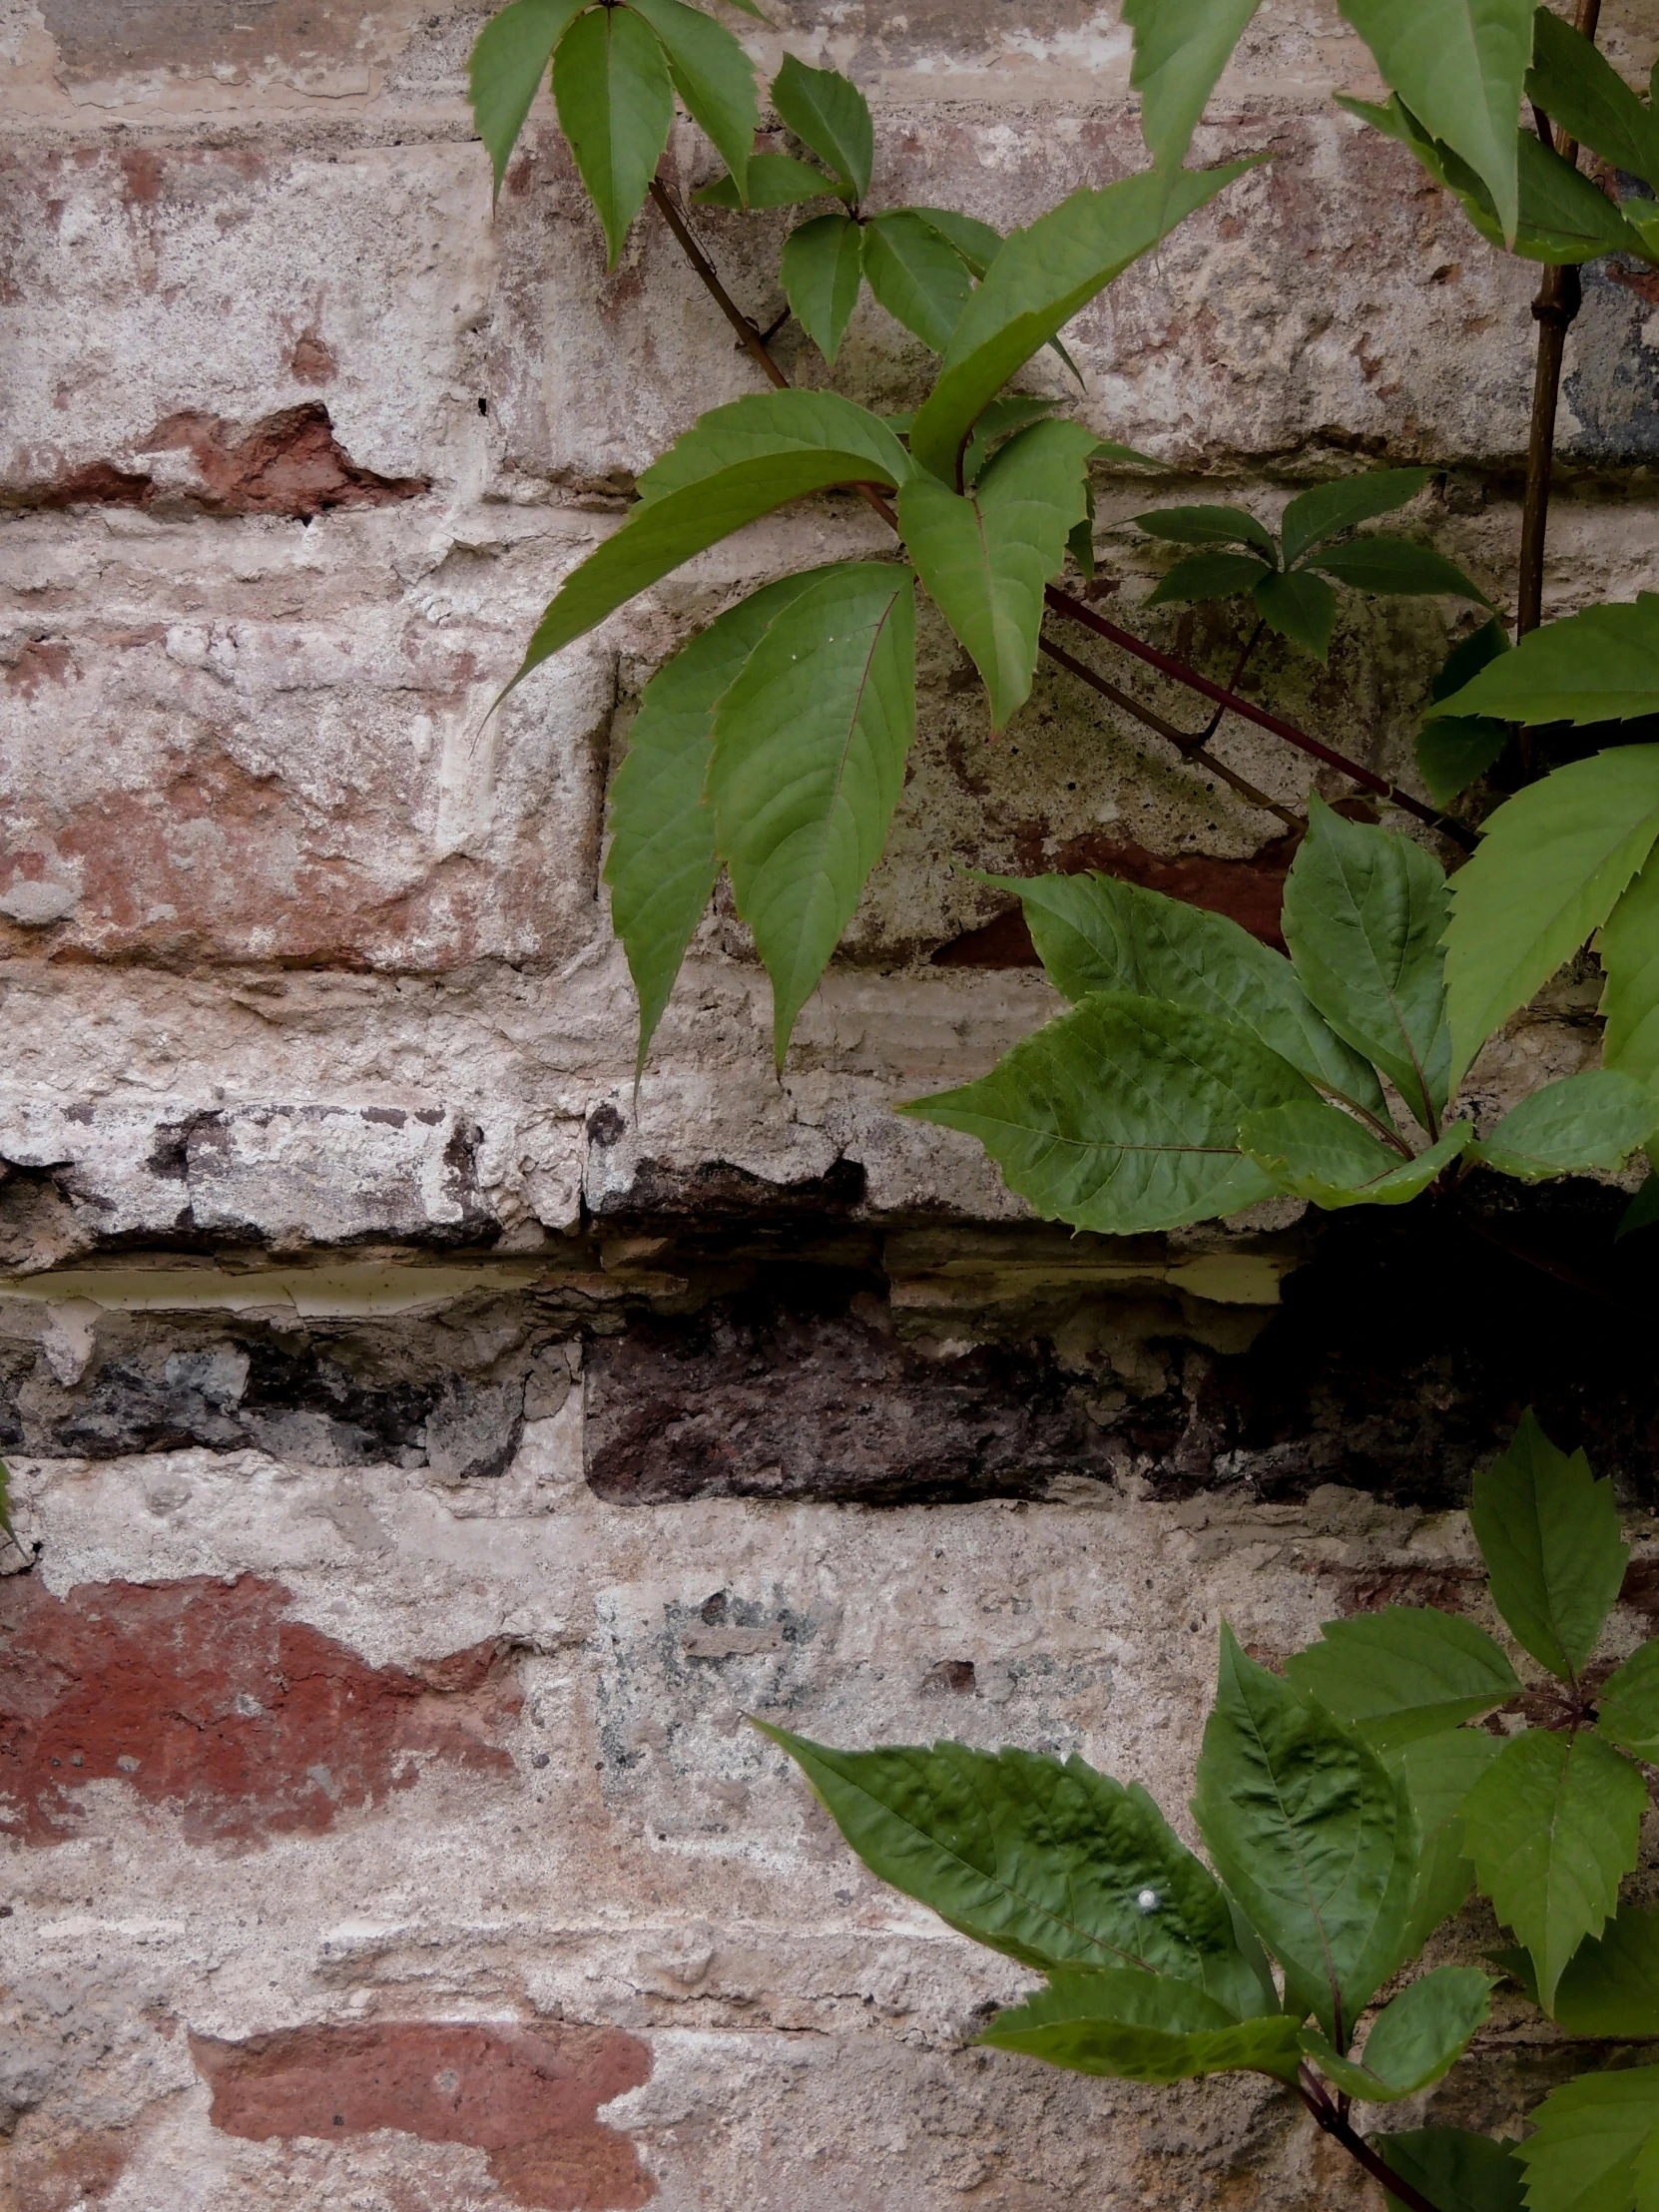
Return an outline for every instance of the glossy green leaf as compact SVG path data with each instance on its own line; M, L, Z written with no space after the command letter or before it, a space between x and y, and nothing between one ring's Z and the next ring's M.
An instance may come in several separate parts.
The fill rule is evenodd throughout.
M1431 802L1439 808L1449 807L1468 787L1498 761L1508 741L1508 726L1492 717L1449 717L1425 724L1416 736L1415 753L1418 770ZM1509 649L1510 641L1502 623L1494 618L1453 647L1431 687L1432 702L1448 699L1463 688L1479 670Z
M629 7L605 7L578 16L561 39L553 62L553 89L561 126L607 239L607 268L615 268L631 225L643 204L673 123L673 96L668 64L659 41L642 16Z
M1528 1408L1505 1454L1474 1475L1469 1519L1487 1569L1492 1599L1519 1644L1562 1681L1573 1680L1592 1657L1629 1562L1610 1479L1596 1480L1581 1449L1569 1457L1552 1444Z
M1556 1990L1552 2016L1569 2034L1613 2038L1659 2035L1659 1912L1624 1905L1608 1923L1600 1937L1581 1943L1564 1970Z
M1391 1605L1382 1610L1324 1623L1321 1640L1287 1660L1284 1673L1299 1692L1315 1699L1342 1722L1359 1727L1374 1747L1385 1755L1419 1738L1436 1736L1507 1702L1522 1686L1501 1649L1475 1623L1438 1609Z
M870 481L891 490L912 472L905 450L880 419L834 393L784 391L750 396L709 412L640 478L641 499L622 526L566 578L538 624L513 683L676 567L724 537L794 498L851 481Z
M1483 714L1528 725L1563 722L1581 726L1636 718L1659 712L1659 593L1643 592L1635 602L1599 605L1542 626L1480 671L1467 686L1432 710L1436 714ZM1659 749L1629 746L1622 755L1659 753Z
M1590 39L1542 6L1537 10L1532 68L1526 83L1527 96L1540 105L1559 129L1618 169L1659 186L1659 122Z
M873 294L886 311L935 352L943 353L973 287L969 272L958 254L936 230L916 215L901 211L868 219L863 230L863 269Z
M1392 1080L1409 1108L1425 1126L1444 1109L1449 1045L1445 1026L1441 937L1445 912L1444 873L1430 855L1408 839L1338 816L1316 795L1310 800L1310 829L1291 868L1286 888L1284 929L1302 986L1336 1032Z
M1562 767L1509 800L1488 819L1480 846L1453 878L1451 923L1446 934L1446 989L1458 1079L1484 1040L1537 991L1608 917L1659 839L1659 746L1620 747ZM1493 668L1521 658L1529 638ZM1481 677L1460 696L1479 690Z
M784 246L779 276L794 314L829 362L832 363L858 298L861 274L861 235L858 226L841 213L832 213L804 222L793 231Z
M1337 611L1337 600L1329 584L1304 569L1291 574L1269 574L1258 580L1253 592L1258 612L1269 627L1322 662L1327 659Z
M800 204L819 197L850 198L851 188L796 157L769 153L751 153L748 164L748 206L753 209L767 209ZM735 179L729 174L692 194L693 203L735 211L746 204Z
M773 986L775 1057L781 1067L798 1013L817 985L880 853L900 791L915 720L913 583L908 568L866 561L829 569L774 620L716 710L707 794L738 911L751 928Z
M718 872L714 818L703 797L711 754L714 710L775 615L814 581L810 572L767 586L721 616L665 665L645 687L610 798L612 840L604 875L611 890L612 924L625 949L641 1009L637 1066L641 1068L692 936L706 909Z
M1369 45L1385 82L1433 137L1445 143L1471 167L1492 197L1505 236L1513 237L1518 219L1519 190L1516 136L1523 82L1533 49L1533 0L1341 0L1341 13Z
M515 0L485 23L473 47L468 64L469 97L476 128L492 160L493 198L498 198L506 168L536 92L548 74L554 50L586 0Z
M1230 918L1115 877L1093 873L1022 878L985 875L978 879L1019 895L1038 955L1055 986L1074 1002L1098 991L1125 991L1182 1005L1240 1025L1318 1086L1384 1114L1383 1096L1373 1069L1338 1038L1308 999L1289 961Z
M1432 2084L1448 2072L1488 2014L1492 1979L1474 1968L1444 1965L1424 1974L1398 1993L1376 2017L1359 2060L1341 2054L1323 2035L1305 2029L1302 2046L1336 2088L1367 2102L1395 2102Z
M739 41L717 21L681 0L627 0L655 31L668 59L672 81L684 105L724 159L740 194L747 194L748 168L759 118L755 66Z
M1416 2189L1441 2212L1522 2212L1524 2174L1509 2142L1451 2128L1426 2128L1371 2137L1371 2145L1402 2180ZM1388 2192L1389 2212L1405 2212L1401 2200Z
M868 105L858 88L838 72L810 68L788 54L772 88L772 101L785 127L849 184L860 201L868 195L873 154L873 133Z
M1406 1955L1415 1955L1444 1921L1461 1910L1469 1895L1474 1873L1464 1853L1465 1831L1460 1814L1463 1799L1500 1748L1499 1740L1478 1730L1459 1728L1409 1743L1395 1758L1423 1838L1416 1870L1404 1946Z
M1238 42L1257 11L1261 0L1124 0L1124 20L1134 34L1131 88L1142 95L1141 133L1157 167L1173 171L1181 167L1206 104Z
M1519 2145L1516 2155L1525 2168L1527 2212L1654 2212L1659 2202L1659 2065L1583 2075L1554 2090L1530 2116L1534 2131Z
M1375 470L1337 479L1315 487L1291 500L1280 519L1284 564L1292 566L1308 552L1362 522L1396 510L1418 495L1430 480L1431 472L1426 469Z
M1237 1127L1247 1113L1306 1093L1305 1078L1243 1027L1154 999L1111 992L1095 995L1017 1044L988 1075L971 1084L911 1102L900 1110L976 1137L999 1165L1006 1183L1046 1219L1062 1219L1077 1228L1123 1234L1163 1229L1235 1212L1273 1194L1273 1185L1238 1149Z
M1216 1703L1206 1727L1193 1808L1212 1863L1258 1933L1308 1997L1324 2032L1333 2034L1336 2003L1349 2024L1399 1963L1420 1840L1405 1790L1364 1740L1246 1656L1225 1628Z
M1247 511L1230 505L1174 505L1146 511L1131 519L1148 535L1174 542L1199 545L1242 544L1261 548L1270 566L1276 558L1276 541L1267 527Z
M1353 588L1379 595L1452 595L1489 605L1486 595L1453 562L1432 549L1384 535L1372 535L1310 554L1307 565Z
M1597 1721L1601 1734L1618 1747L1649 1764L1659 1765L1659 1639L1647 1641L1614 1672L1598 1696Z
M1532 1182L1568 1173L1615 1172L1652 1136L1659 1121L1659 1095L1630 1076L1606 1069L1584 1072L1540 1087L1503 1117L1489 1137L1472 1147L1470 1157L1501 1174Z
M1122 1786L1074 1756L1064 1761L1011 1748L989 1753L950 1743L837 1751L758 1720L755 1724L795 1759L854 1852L878 1878L927 1906L964 1936L1048 1972L1063 1966L1123 1968L1149 1985L1166 1981L1219 2008L1222 2022L1276 2010L1271 1978L1238 1947L1227 1899L1203 1864L1179 1842L1141 1785Z
M1295 2021L1280 2013L1239 2022L1190 1983L1124 1968L1104 1972L1060 1973L1022 2005L999 2012L977 2040L1078 2072L1162 2084L1232 2070L1260 2071L1285 2081L1294 2081L1300 2055Z
M1619 1883L1635 1866L1646 1791L1639 1771L1591 1731L1563 1732L1532 1728L1508 1740L1464 1801L1465 1846L1482 1893L1531 1953L1542 2004L1548 2010L1566 1963L1586 1936L1596 1936L1616 1907Z
M1468 1145L1473 1131L1468 1122L1451 1123L1433 1145L1407 1160L1339 1108L1322 1102L1300 1101L1246 1117L1240 1126L1240 1144L1281 1191L1304 1198L1328 1211L1360 1204L1405 1204L1421 1194Z
M1619 1071L1652 1088L1659 1089L1659 862L1650 859L1621 896L1601 930L1597 947L1606 980L1600 1008L1604 1023L1602 1054L1603 1067Z
M982 408L1014 372L1109 282L1254 164L1248 162L1169 178L1147 171L1097 191L1082 187L1056 208L1005 242L956 325L932 392L915 416L910 448L921 464L954 486L957 456Z
M1222 552L1205 552L1187 556L1173 565L1146 600L1149 607L1169 603L1192 603L1237 596L1253 590L1273 573L1262 561L1251 556Z
M1048 420L1032 424L1000 447L966 496L959 496L931 477L915 476L901 489L898 502L899 529L925 588L975 663L989 691L993 727L1001 730L1030 694L1044 607L1043 589L1063 568L1068 534L1085 513L1084 466L1094 440L1086 425Z

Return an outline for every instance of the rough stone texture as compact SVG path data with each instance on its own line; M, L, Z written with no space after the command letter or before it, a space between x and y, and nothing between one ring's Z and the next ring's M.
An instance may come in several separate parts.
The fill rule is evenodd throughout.
M0 289L10 321L0 481L0 1423L21 1542L0 1556L0 2198L20 2212L907 2212L1359 2207L1353 2175L1266 2082L1149 2091L1070 2078L972 2045L976 2026L1028 1979L865 1878L748 1712L842 1743L942 1735L1084 1754L1184 1814L1219 1620L1273 1658L1333 1614L1405 1597L1483 1611L1460 1499L1524 1402L1616 1478L1636 1551L1615 1631L1623 1649L1659 1622L1652 1263L1607 1241L1620 1193L1475 1188L1467 1216L1305 1217L1295 1205L1161 1239L1074 1239L1032 1221L969 1141L893 1116L895 1100L973 1076L1056 1008L1015 908L969 873L1105 867L1279 934L1285 829L1056 669L996 745L967 663L923 610L920 729L890 845L779 1078L749 937L718 894L636 1088L632 997L600 882L605 799L641 685L689 631L771 576L885 544L866 509L830 496L714 548L487 711L556 581L615 525L638 471L699 411L757 383L659 225L641 224L613 276L548 113L533 119L495 215L461 95L477 0L0 0ZM1490 255L1404 158L1330 105L1370 73L1332 0L1268 0L1209 112L1201 150L1275 155L1077 320L1087 419L1175 464L1166 484L1099 476L1099 599L1220 676L1239 650L1236 612L1143 607L1165 560L1129 522L1151 500L1236 497L1271 518L1301 484L1357 459L1426 461L1438 474L1404 521L1507 590L1529 380L1531 275ZM804 0L740 30L769 71L787 46L859 75L877 107L876 204L942 202L1005 225L1140 158L1113 0ZM1567 352L1549 604L1654 586L1659 334L1651 276L1597 267ZM1326 670L1270 647L1245 682L1370 765L1403 777L1432 669L1472 611L1350 600ZM1541 1079L1595 1064L1597 975L1586 959L1487 1049L1468 1091L1483 1122ZM1472 2074L1401 2111L1510 2129L1569 2060L1504 2010ZM835 384L884 409L914 403L927 359L866 300ZM784 218L697 217L738 297L770 320ZM1302 762L1231 722L1215 744L1285 805L1307 796ZM1604 41L1633 79L1653 62L1659 10L1632 0ZM1081 633L1066 643L1187 729L1199 714ZM664 174L689 189L716 165L682 122ZM1496 1933L1477 1913L1442 1940L1473 1957ZM808 384L826 372L789 327L779 357Z

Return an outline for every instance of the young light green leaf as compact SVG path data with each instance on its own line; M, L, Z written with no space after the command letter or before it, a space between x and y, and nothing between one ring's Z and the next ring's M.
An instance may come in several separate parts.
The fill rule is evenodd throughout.
M561 126L605 233L608 269L616 267L630 226L642 206L673 123L673 97L668 64L659 41L643 17L628 7L602 7L578 16L561 38L553 61L553 89Z
M1470 1158L1498 1172L1525 1181L1535 1182L1567 1173L1616 1172L1654 1133L1659 1121L1659 1095L1632 1077L1603 1068L1557 1080L1530 1094L1501 1119L1490 1136L1470 1148Z
M833 392L784 389L752 395L710 411L641 474L638 487L643 505L692 484L705 484L733 466L752 461L787 464L794 454L833 451L847 456L853 464L848 479L894 487L915 471L891 427L878 416Z
M859 226L838 212L805 221L792 232L784 247L779 276L795 316L831 365L858 298L861 271L861 236Z
M1479 672L1466 687L1434 707L1433 716L1480 714L1529 725L1565 722L1580 726L1659 714L1659 593L1643 592L1635 602L1598 605L1538 628ZM1656 748L1628 747L1620 755L1657 753Z
M1329 584L1304 569L1291 574L1274 573L1263 576L1254 587L1256 609L1269 627L1324 663L1327 659L1337 611L1337 599Z
M1591 40L1545 7L1538 9L1532 67L1526 82L1527 93L1561 130L1618 169L1659 187L1659 122Z
M775 619L716 710L707 795L738 911L750 926L773 985L775 1057L781 1067L799 1010L813 993L877 859L898 798L915 723L913 582L909 570L889 562L842 564L827 572Z
M1446 933L1446 990L1458 1080L1486 1038L1535 993L1607 918L1659 839L1659 745L1620 747L1568 765L1522 790L1489 817L1479 848L1453 879L1451 923ZM1491 675L1518 660L1540 630L1457 695L1467 701Z
M852 1849L879 1879L929 1907L960 1934L1047 1972L1060 1967L1123 1968L1147 1984L1167 1981L1220 2010L1219 2024L1277 2010L1271 1980L1253 1968L1235 1938L1228 1901L1203 1864L1179 1842L1144 1789L1105 1778L1077 1756L1062 1761L1012 1748L987 1753L949 1742L855 1752L835 1750L758 1720L755 1725L796 1760Z
M1404 1158L1335 1105L1300 1101L1245 1117L1239 1128L1240 1145L1284 1193L1300 1196L1329 1211L1360 1204L1401 1205L1419 1196L1469 1144L1473 1127L1464 1121L1449 1124L1435 1143L1413 1158Z
M1206 104L1233 51L1256 12L1261 0L1125 0L1124 19L1135 36L1130 88L1142 94L1142 136L1159 170L1180 169Z
M1192 603L1237 596L1251 591L1274 574L1262 561L1251 556L1224 552L1205 552L1187 556L1174 564L1147 599L1148 607L1169 603Z
M1394 2173L1442 2212L1523 2212L1524 2175L1509 2142L1450 2128L1427 2128L1371 2137L1371 2144ZM1405 2212L1402 2201L1388 2192L1389 2212Z
M1556 1990L1553 2017L1569 2034L1613 2038L1659 2035L1659 1913L1624 1905L1608 1923L1600 1937L1581 1943L1564 1970Z
M1534 0L1341 0L1341 13L1369 45L1385 82L1433 137L1444 142L1470 166L1490 193L1506 238L1514 237L1519 209L1516 133L1523 82L1532 53Z
M508 162L538 89L548 74L555 47L586 0L515 0L485 23L473 47L468 64L469 93L475 126L491 158L493 181L492 199L498 199Z
M1342 1722L1358 1727L1375 1749L1386 1755L1419 1738L1436 1736L1505 1703L1522 1687L1501 1649L1475 1623L1437 1609L1390 1605L1380 1611L1323 1623L1322 1639L1286 1661L1285 1676L1300 1693L1316 1700Z
M727 163L729 173L742 196L747 194L748 167L759 118L755 66L741 44L722 24L681 0L628 0L653 28L668 58L673 84L684 104Z
M1430 470L1407 468L1365 472L1320 484L1290 501L1280 520L1284 563L1291 567L1311 550L1364 521L1397 510L1419 494L1430 479Z
M915 214L899 211L870 218L863 227L863 273L876 299L896 320L935 352L943 353L973 287L966 264L939 232Z
M1659 1638L1644 1643L1608 1680L1598 1697L1597 1721L1601 1734L1618 1747L1649 1764L1659 1765Z
M1030 694L1047 585L1063 568L1068 534L1086 511L1084 464L1095 439L1084 424L1045 420L1032 424L1002 445L966 495L959 496L931 477L916 475L901 489L898 502L899 529L925 588L975 663L990 695L992 725L1001 730Z
M1438 2081L1456 2061L1487 2016L1493 1979L1473 1968L1445 1965L1419 1977L1393 1998L1373 2021L1361 2058L1354 2060L1337 2051L1324 2035L1304 2029L1301 2043L1334 2086L1355 2098L1376 2103L1396 2101Z
M1473 1869L1464 1855L1465 1833L1460 1811L1463 1799L1500 1748L1499 1740L1478 1730L1461 1728L1408 1743L1396 1760L1423 1839L1416 1872L1404 1947L1406 1956L1417 1954L1435 1931L1465 1904L1473 1881Z
M1551 1443L1528 1408L1506 1452L1474 1476L1469 1519L1487 1569L1492 1600L1520 1645L1560 1680L1571 1682L1591 1659L1629 1562L1610 1479L1596 1480L1581 1449L1569 1457Z
M1617 1070L1652 1088L1659 1089L1659 862L1650 859L1613 908L1599 935L1598 950L1606 981L1600 1009L1604 1022L1602 1058L1604 1068Z
M851 198L851 187L793 156L754 152L749 156L747 203L730 173L692 194L693 204L736 210L747 204L751 209L768 209L804 203L818 197Z
M1205 172L1181 172L1172 178L1145 171L1097 191L1082 187L1048 214L1006 240L957 323L932 392L917 412L911 434L911 453L931 472L954 486L957 457L981 409L1014 371L1117 276L1254 164L1248 161Z
M1003 245L1002 235L990 225L958 212L927 207L915 207L901 211L922 221L948 242L975 278L981 278Z
M1444 1108L1449 1045L1445 1025L1441 937L1445 911L1444 873L1430 855L1404 837L1341 818L1315 795L1310 801L1310 830L1287 877L1285 932L1302 986L1338 1034L1390 1078L1417 1119L1429 1127Z
M1310 2001L1324 2031L1334 2035L1337 2009L1348 2026L1400 1961L1419 1845L1416 1821L1403 1787L1363 1740L1248 1657L1224 1627L1216 1704L1207 1724L1193 1809L1214 1866L1258 1933Z
M715 708L775 615L814 581L812 571L769 585L729 610L675 655L645 687L610 798L612 841L604 872L612 893L612 925L624 944L641 1010L637 1069L642 1066L692 935L707 906L718 871L713 812L703 804Z
M873 133L868 105L858 88L838 72L809 68L788 54L772 88L773 103L785 127L849 184L860 201L868 195L873 155Z
M1464 1800L1465 1847L1481 1892L1529 1950L1537 1974L1540 2002L1548 2010L1566 1963L1585 1937L1597 1936L1616 1906L1619 1883L1635 1866L1646 1790L1638 1770L1591 1731L1561 1732L1534 1728L1509 1739Z
M1022 877L983 876L978 879L1019 895L1038 955L1057 989L1074 1002L1098 991L1125 991L1186 1006L1244 1027L1318 1086L1384 1115L1383 1096L1373 1069L1337 1037L1308 999L1289 961L1230 918L1111 876L1092 874Z
M1149 510L1132 518L1136 525L1151 536L1174 542L1201 545L1228 543L1256 546L1264 552L1271 567L1276 558L1275 540L1267 527L1247 511L1231 505L1177 505Z
M1379 595L1454 595L1488 606L1492 603L1456 564L1434 550L1386 535L1372 535L1310 554L1306 565L1353 588Z
M1416 764L1431 802L1446 809L1500 757L1508 741L1508 726L1492 717L1449 717L1423 725L1415 741ZM1431 701L1446 700L1465 686L1479 670L1509 649L1510 640L1501 622L1494 618L1453 647L1431 687Z
M983 1079L909 1103L899 1110L976 1137L1000 1166L1005 1182L1044 1217L1102 1233L1133 1234L1230 1214L1273 1194L1273 1185L1239 1150L1237 1132L1245 1113L1306 1093L1305 1078L1243 1027L1182 1007L1124 993L1100 993L1020 1042Z
M1534 2132L1519 2145L1515 2154L1525 2168L1527 2212L1652 2212L1659 2199L1655 2146L1659 2139L1659 2065L1583 2075L1553 2091L1531 2114Z
M1283 2013L1238 2022L1190 1983L1124 1968L1110 1971L1060 1973L1021 2005L999 2012L977 2040L1081 2073L1165 2083L1231 2070L1260 2071L1287 2082L1296 2079L1299 2051L1296 2023Z

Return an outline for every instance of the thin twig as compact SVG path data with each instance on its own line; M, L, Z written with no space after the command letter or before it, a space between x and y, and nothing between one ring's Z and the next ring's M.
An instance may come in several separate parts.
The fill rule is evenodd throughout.
M1355 2130L1326 2093L1323 2085L1304 2068L1298 2083L1298 2092L1320 2128L1340 2144L1370 2175L1410 2212L1439 2212L1439 2208L1398 2174Z

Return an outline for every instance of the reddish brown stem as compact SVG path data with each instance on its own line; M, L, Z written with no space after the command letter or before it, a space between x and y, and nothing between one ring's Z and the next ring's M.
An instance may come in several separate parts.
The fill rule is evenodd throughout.
M1433 2203L1389 2167L1383 2159L1355 2130L1326 2093L1323 2085L1307 2074L1298 2083L1299 2094L1321 2129L1336 2141L1375 2179L1409 2212L1441 2212Z

